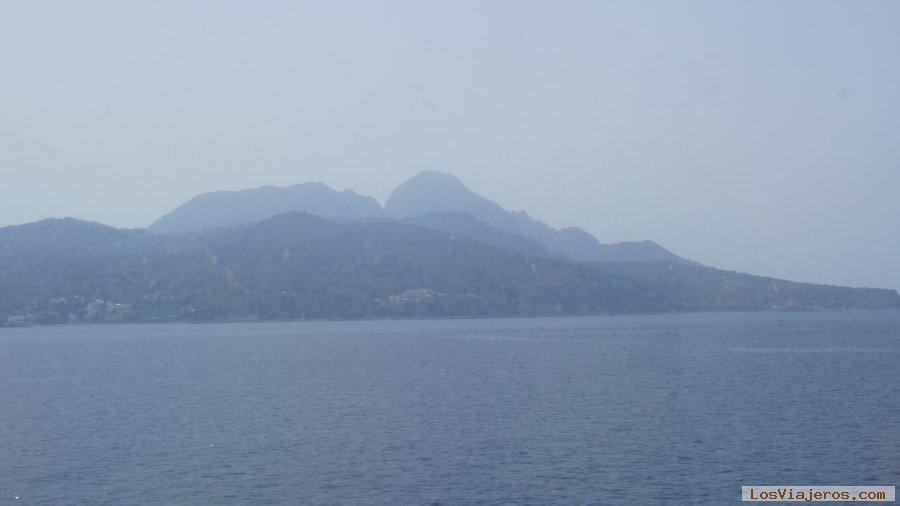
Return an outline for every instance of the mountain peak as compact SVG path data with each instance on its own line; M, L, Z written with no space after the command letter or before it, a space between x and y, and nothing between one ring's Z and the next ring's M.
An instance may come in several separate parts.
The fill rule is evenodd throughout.
M385 209L389 215L396 217L405 217L398 214L412 212L403 209L416 194L427 194L431 197L441 197L443 206L459 206L470 201L474 198L483 199L470 190L456 177L451 174L430 170L417 173L395 188L385 205ZM444 209L443 212L454 212L459 209ZM455 202L461 200L467 202Z
M445 173L433 170L426 170L418 173L408 179L405 183L424 184L431 184L456 186L465 188L465 186L460 179L449 173Z
M435 171L425 171L414 175L395 189L385 204L385 210L388 215L395 218L404 218L420 216L431 213L467 213L488 224L508 231L512 225L510 217L498 204L471 191L455 176Z

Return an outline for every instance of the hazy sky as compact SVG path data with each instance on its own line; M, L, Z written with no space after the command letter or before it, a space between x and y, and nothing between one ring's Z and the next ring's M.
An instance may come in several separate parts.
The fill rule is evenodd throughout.
M53 2L4 0L0 5L0 226L68 215L124 227L141 227L199 192L316 180L374 196L383 203L393 187L421 169L435 169L455 174L474 190L512 209L523 209L554 226L580 225L604 242L653 239L677 253L712 266L807 281L900 288L900 2L498 2L222 2Z

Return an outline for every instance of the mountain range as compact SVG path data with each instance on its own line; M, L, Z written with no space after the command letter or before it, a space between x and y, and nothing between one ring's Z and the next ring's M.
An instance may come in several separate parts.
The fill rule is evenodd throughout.
M225 321L251 319L360 318L381 317L582 315L663 311L882 308L900 308L900 296L893 290L853 288L793 282L714 269L685 260L650 242L604 245L580 229L556 230L522 212L511 212L473 193L452 176L427 171L398 186L383 208L373 199L350 191L338 192L318 183L200 195L158 220L150 229L125 230L73 219L48 220L0 229L0 320L11 324L136 321Z
M650 241L603 244L584 230L572 227L557 230L521 211L514 212L506 211L497 203L474 193L454 176L427 170L414 176L399 186L392 192L383 209L374 198L357 194L350 190L338 192L321 183L306 183L284 187L269 186L239 191L207 193L194 198L157 220L149 229L157 233L197 232L241 224L247 224L290 211L299 211L326 218L349 220L367 220L391 218L401 220L418 219L419 225L465 236L475 231L473 225L450 217L424 219L419 218L431 214L466 214L480 222L480 230L475 239L483 239L491 226L491 234L508 238L513 249L527 239L542 245L548 254L573 260L596 261L664 261L683 264L693 264ZM453 223L460 224L459 230L452 227Z

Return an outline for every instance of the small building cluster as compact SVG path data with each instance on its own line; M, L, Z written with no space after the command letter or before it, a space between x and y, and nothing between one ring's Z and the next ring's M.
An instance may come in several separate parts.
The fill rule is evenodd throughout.
M398 294L393 294L389 296L389 303L394 304L417 303L426 301L436 297L441 294L434 290L422 288L417 289L411 289L402 291Z
M132 311L132 306L128 304L118 303L111 301L107 301L100 299L95 299L87 304L84 313L84 322L120 322L127 321L128 317Z
M134 320L135 311L131 305L113 301L76 295L71 297L56 297L41 301L35 301L27 306L20 308L13 313L0 316L0 325L13 326L23 326L35 324L75 324L85 322L125 322Z
M13 326L21 326L26 325L32 321L33 321L33 315L23 314L18 314L6 318L6 325ZM31 317L31 319L28 318Z

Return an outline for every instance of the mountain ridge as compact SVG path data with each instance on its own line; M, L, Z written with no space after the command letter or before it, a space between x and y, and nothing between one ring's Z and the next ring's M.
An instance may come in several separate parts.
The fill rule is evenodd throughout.
M356 194L353 190L337 191L320 182L309 182L281 187L268 185L250 189L204 193L189 200L155 221L148 229L159 233L193 232L254 222L292 211L302 211L324 217L344 217L353 219L384 216L383 209L374 198Z
M666 262L576 262L532 255L408 223L387 221L341 223L294 211L258 222L203 232L160 234L141 229L117 229L75 219L50 220L0 229L0 320L23 323L197 321L405 317L434 316L449 317L582 315L717 310L900 308L897 291L807 284Z
M207 193L196 196L160 218L148 228L157 233L195 232L254 222L291 211L307 212L324 218L354 221L389 217L402 220L419 219L420 225L441 230L449 224L420 218L429 215L467 214L500 232L491 242L496 245L500 235L509 241L509 249L521 248L528 242L536 242L552 256L558 256L580 261L666 261L688 265L693 263L674 254L651 241L603 244L586 231L576 227L555 229L532 217L525 211L507 211L497 203L471 191L456 176L433 171L424 171L414 175L394 189L383 208L374 198L356 194L351 190L339 192L322 183L314 182L283 187L267 186L251 189ZM483 230L475 234L475 226L458 220L456 225L483 239L487 236Z
M468 213L483 222L506 232L518 234L539 242L552 252L574 260L589 261L666 261L688 265L696 263L675 255L652 241L645 241L611 244L602 244L592 235L578 227L553 228L541 221L533 218L525 211L507 211L497 203L471 191L455 176L435 171L423 171L413 176L397 187L385 203L385 214L395 218L403 218L431 213Z

